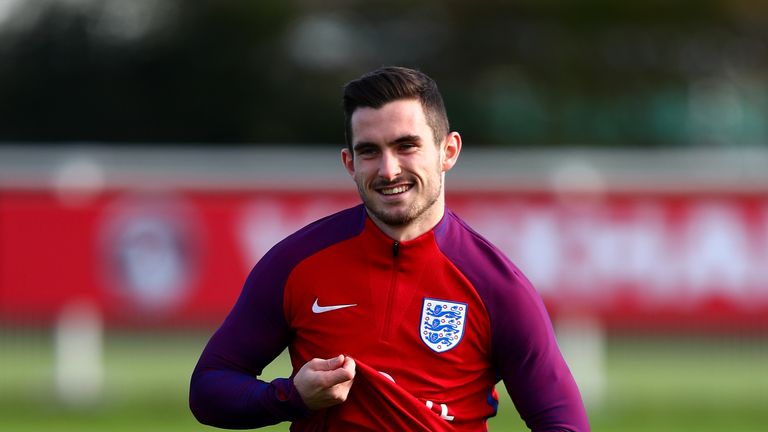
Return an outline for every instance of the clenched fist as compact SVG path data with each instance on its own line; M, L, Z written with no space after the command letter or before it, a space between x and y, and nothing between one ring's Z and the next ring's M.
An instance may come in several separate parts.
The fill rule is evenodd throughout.
M330 359L320 359L316 358L309 361L301 368L294 378L294 384L302 399L309 409L315 410L325 408L342 403L346 400L355 376L355 361L350 357L340 355Z

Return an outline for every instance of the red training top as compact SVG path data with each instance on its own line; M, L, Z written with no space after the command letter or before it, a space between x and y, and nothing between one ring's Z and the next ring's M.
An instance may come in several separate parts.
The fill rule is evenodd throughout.
M279 243L254 267L233 310L207 345L192 376L189 405L200 422L220 427L250 428L292 420L291 431L405 431L487 431L486 419L496 414L497 400L494 386L501 378L526 424L534 431L589 431L589 425L577 387L557 347L549 318L538 294L517 268L502 254L449 210L435 228L412 241L396 242L377 228L361 205L317 221ZM346 403L315 412L306 409L290 378L280 378L268 383L255 378L287 346L295 373L311 358L331 358L343 353L357 360L357 375Z

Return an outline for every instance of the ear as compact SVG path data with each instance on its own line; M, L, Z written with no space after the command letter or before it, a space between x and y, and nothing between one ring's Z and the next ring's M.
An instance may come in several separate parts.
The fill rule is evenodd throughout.
M450 132L447 136L443 144L441 167L443 172L449 171L456 163L461 150L462 144L461 137L458 132Z
M354 158L352 152L347 148L343 148L341 152L341 157L342 163L350 176L354 176Z

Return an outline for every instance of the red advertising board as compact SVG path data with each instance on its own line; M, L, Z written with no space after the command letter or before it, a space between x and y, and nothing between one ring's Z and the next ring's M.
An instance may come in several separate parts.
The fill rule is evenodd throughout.
M65 199L50 190L0 190L0 322L50 322L68 303L85 300L96 304L112 325L160 325L215 324L222 320L233 303L250 268L271 246L308 222L359 202L355 192L334 190L278 191L261 190L233 191L185 190L161 193L114 190L77 200ZM448 195L448 206L506 253L536 285L554 315L570 314L595 316L612 326L688 328L768 327L768 196L760 192L709 194L697 192L611 192L598 196L567 197L544 190L483 192L458 190Z

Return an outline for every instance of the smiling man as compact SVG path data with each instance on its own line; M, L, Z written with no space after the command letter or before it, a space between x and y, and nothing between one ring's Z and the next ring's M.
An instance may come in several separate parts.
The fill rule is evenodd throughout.
M428 124L421 102L417 99L403 99L390 102L378 108L368 107L358 107L351 113L350 134L354 141L350 148L342 150L342 160L347 170L354 179L368 214L385 233L397 240L410 240L432 229L443 216L445 206L443 185L445 173L455 164L461 147L460 134L439 131L439 140Z
M344 91L347 148L340 153L343 165L354 180L363 203L311 224L277 244L253 269L234 308L207 345L191 378L190 407L200 422L224 428L253 428L289 420L293 431L487 431L487 419L496 413L498 402L494 386L502 380L520 414L532 431L588 431L589 425L577 387L557 347L549 318L539 296L521 272L498 250L445 207L445 174L456 164L462 145L460 134L450 131L443 102L434 80L417 70L387 66L346 84ZM294 371L291 376L267 382L257 379L263 369L288 346Z

